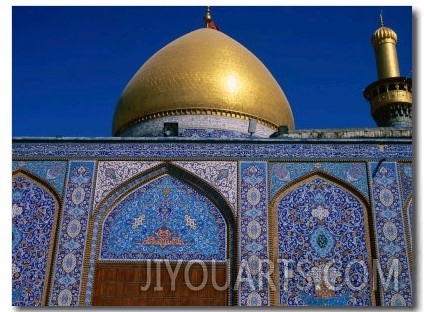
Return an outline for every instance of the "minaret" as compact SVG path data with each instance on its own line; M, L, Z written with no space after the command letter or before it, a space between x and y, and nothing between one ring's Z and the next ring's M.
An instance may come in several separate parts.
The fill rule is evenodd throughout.
M371 40L375 53L378 76L378 80L369 85L364 91L365 98L370 102L371 108L371 114L379 127L412 127L412 79L400 76L396 46L397 40L397 34L391 29L384 26L382 13L380 19L381 27L376 30L372 36Z

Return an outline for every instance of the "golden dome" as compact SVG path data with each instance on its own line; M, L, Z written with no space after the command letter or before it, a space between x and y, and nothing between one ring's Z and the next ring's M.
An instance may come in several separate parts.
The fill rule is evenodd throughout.
M287 99L282 90L272 75L258 58L236 41L221 32L207 28L203 28L187 34L175 40L154 54L134 75L125 88L116 107L113 124L113 135L119 135L125 130L137 124L154 119L167 116L184 115L211 115L226 116L242 119L256 118L259 124L275 129L281 125L287 125L289 129L293 129L294 125L292 112Z
M392 29L387 27L382 26L376 30L373 35L371 40L373 47L375 47L379 44L385 41L389 41L395 44L397 43L397 34Z

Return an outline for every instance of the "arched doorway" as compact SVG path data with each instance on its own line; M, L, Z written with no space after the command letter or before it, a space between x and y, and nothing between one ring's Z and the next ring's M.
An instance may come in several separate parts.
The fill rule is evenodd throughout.
M234 276L233 268L235 259L233 253L235 249L234 216L229 206L218 192L205 182L176 166L165 164L133 180L129 185L121 186L102 207L95 218L99 225L96 239L95 269L91 305L116 305L135 306L139 305L180 306L187 305L204 306L233 304L235 299L233 294Z
M374 293L371 287L372 257L370 227L371 218L366 200L361 193L346 183L328 175L322 172L314 172L309 175L298 179L278 192L271 202L270 220L275 230L275 234L271 241L274 260L279 262L279 269L273 278L277 286L275 297L275 305L311 305L316 306L375 305L376 301Z

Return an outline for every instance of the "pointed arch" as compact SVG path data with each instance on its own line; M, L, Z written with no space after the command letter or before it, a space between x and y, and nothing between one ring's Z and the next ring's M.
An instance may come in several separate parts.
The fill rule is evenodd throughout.
M375 241L373 217L369 201L362 192L352 185L340 179L320 170L315 170L292 181L280 189L270 201L269 208L270 240L270 252L271 260L277 263L279 256L279 230L278 211L281 201L287 196L301 187L318 179L343 190L345 193L350 194L359 202L362 209L362 213L364 220L364 225L368 265L369 279L369 286L372 282L372 259L376 259ZM280 276L279 270L275 270L273 276L273 280L276 286L276 290L271 293L272 302L276 305L280 305ZM371 301L372 305L379 304L379 294L370 289Z
M160 176L165 172L178 178L202 192L207 196L208 194L212 194L210 199L212 200L216 199L220 206L226 206L231 207L231 205L228 201L215 186L206 181L200 177L178 165L168 161L152 167L138 174L133 176L127 180L111 189L108 193L97 205L98 209L92 214L94 218L97 212L113 196L124 188L129 187L138 181L146 181L141 183L142 184L146 183ZM231 209L234 220L235 218L235 212Z
M402 211L404 223L406 241L408 253L408 257L411 273L412 275L413 267L413 255L412 248L413 242L412 238L413 228L412 228L414 223L413 220L413 200L412 193L405 202L407 203L403 206Z
M112 191L99 203L98 208L91 219L90 222L86 248L87 252L85 256L84 267L84 278L82 286L82 294L80 304L86 304L91 302L92 296L91 290L87 292L87 284L92 285L94 276L94 263L99 260L100 248L100 241L106 216L115 208L117 204L141 187L150 183L166 175L168 175L174 178L193 189L206 198L216 207L226 223L226 242L227 240L226 253L227 261L229 261L230 268L235 268L237 239L236 230L236 223L234 213L226 199L212 186L207 182L195 175L169 162L164 162L141 173L133 177L117 187ZM235 293L232 286L235 284L236 271L233 269L228 271L229 275L229 290L228 294L229 302L233 306L236 302Z
M61 198L54 187L49 184L46 180L24 169L21 168L12 172L12 188L14 195L20 193L25 193L27 189L27 182L35 186L31 191L36 201L28 203L19 200L18 196L13 196L12 203L12 219L18 218L22 219L16 226L12 220L12 228L14 236L19 235L26 243L25 245L30 247L32 253L27 255L29 261L36 260L39 262L38 268L44 269L42 288L41 292L40 305L47 306L48 302L51 284L51 269L53 266L57 240L59 219L62 207ZM25 210L28 207L32 209L39 208L36 214L26 215ZM19 276L25 277L25 267L21 272L18 263L16 269ZM26 231L22 236L18 228L18 224L23 224ZM35 240L47 233L48 240L37 241ZM26 194L30 196L21 196L27 199L31 199L31 194ZM31 305L34 303L26 302L25 305ZM29 222L25 222L25 217L29 218ZM15 259L14 253L12 249L12 258ZM37 278L31 273L29 277ZM23 250L20 254L27 253L27 251ZM39 233L33 236L31 232ZM43 245L42 242L48 242L48 244ZM15 284L12 289L16 290ZM34 221L43 219L39 222ZM16 245L19 248L17 240ZM16 273L12 273L17 277ZM14 279L11 284L14 284Z

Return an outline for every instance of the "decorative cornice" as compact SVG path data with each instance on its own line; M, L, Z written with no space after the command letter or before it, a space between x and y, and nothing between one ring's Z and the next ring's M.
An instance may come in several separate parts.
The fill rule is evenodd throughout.
M15 160L38 158L73 159L118 159L122 158L129 159L140 159L144 158L153 159L203 159L207 158L238 159L254 158L269 159L337 159L353 160L364 159L412 159L412 137L407 138L350 140L346 139L311 139L307 141L303 139L291 139L257 140L249 142L249 140L235 140L231 142L225 142L221 140L202 141L186 140L130 140L121 142L88 140L81 142L72 140L54 141L17 141L13 143L12 155Z

